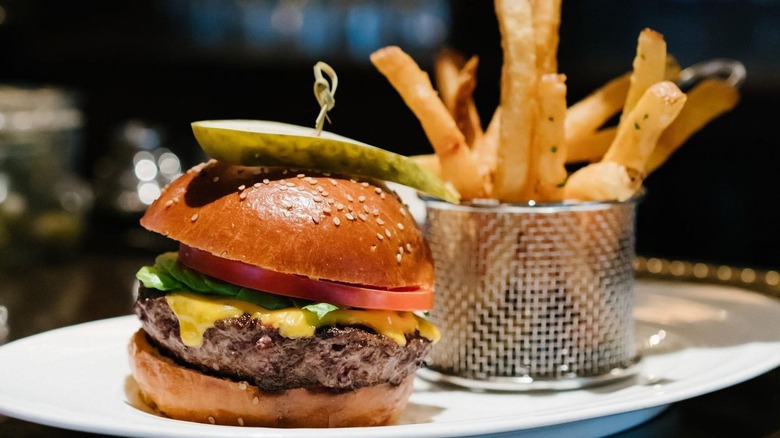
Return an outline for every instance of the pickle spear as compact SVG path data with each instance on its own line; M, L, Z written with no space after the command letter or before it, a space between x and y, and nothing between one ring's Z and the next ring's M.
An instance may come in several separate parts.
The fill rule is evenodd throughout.
M325 131L316 136L314 129L272 121L238 120L214 120L192 122L193 132L197 141L206 154L215 159L232 164L250 166L281 166L324 171L346 175L373 178L402 184L443 200L455 203L459 202L459 196L435 175L407 157Z

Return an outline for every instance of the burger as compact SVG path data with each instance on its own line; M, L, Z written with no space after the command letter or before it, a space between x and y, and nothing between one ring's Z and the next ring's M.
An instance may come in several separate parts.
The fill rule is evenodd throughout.
M130 339L129 352L132 373L144 401L166 417L190 421L225 425L287 427L333 427L382 425L393 422L404 409L412 389L414 374L440 334L421 314L433 306L433 269L430 251L406 206L383 183L309 171L232 165L213 160L190 169L163 191L141 219L141 226L179 242L179 251L158 255L153 265L143 267L137 274L140 284L134 310L143 327Z

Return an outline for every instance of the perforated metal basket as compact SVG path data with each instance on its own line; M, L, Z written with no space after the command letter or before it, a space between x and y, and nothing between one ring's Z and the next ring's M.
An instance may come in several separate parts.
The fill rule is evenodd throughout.
M424 378L452 383L466 387L499 390L570 389L626 377L635 372L638 359L632 318L634 274L633 270L636 199L625 202L604 202L569 205L526 206L498 204L474 205L454 205L432 200L426 201L427 213L425 231L434 255L436 300L430 319L441 329L442 338L433 348L428 367L419 372Z

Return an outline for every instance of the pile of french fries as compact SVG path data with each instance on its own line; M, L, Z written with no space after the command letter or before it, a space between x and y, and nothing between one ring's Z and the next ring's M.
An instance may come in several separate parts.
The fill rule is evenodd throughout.
M435 61L436 91L427 73L421 70L414 60L396 46L382 48L371 55L371 62L389 81L419 120L435 154L415 157L418 161L438 174L458 191L463 199L492 198L507 202L622 201L634 196L647 176L661 165L692 135L713 119L734 107L739 99L738 90L724 80L707 79L699 83L686 95L676 85L681 70L674 58L668 55L663 35L647 28L640 33L632 71L610 81L577 103L567 107L566 76L558 73L557 68L561 0L495 0L504 58L502 69L500 103L487 127L483 128L473 97L478 61L476 55L468 59L451 49L441 50ZM618 126L605 125L620 113ZM588 163L569 173L576 163Z

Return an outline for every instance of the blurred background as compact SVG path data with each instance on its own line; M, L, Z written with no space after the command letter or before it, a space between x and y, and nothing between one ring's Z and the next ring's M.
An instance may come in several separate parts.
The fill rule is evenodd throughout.
M403 154L429 153L430 149L416 119L367 58L372 51L388 44L400 45L430 72L435 51L445 44L480 58L479 80L475 98L483 120L488 120L498 102L501 50L493 2L460 0L157 0L71 1L0 0L0 265L64 257L79 251L94 253L154 252L166 244L137 228L140 213L178 173L203 159L189 129L189 122L202 119L249 118L312 125L319 109L312 94L312 64L323 59L337 70L339 77L337 101L328 129ZM638 32L648 26L665 34L669 50L683 66L718 57L740 59L749 70L741 104L697 135L647 182L648 193L639 211L638 254L773 269L780 267L780 237L774 208L779 198L777 168L780 156L775 124L780 93L780 0L749 0L564 1L559 70L567 75L571 103L606 81L630 69Z

